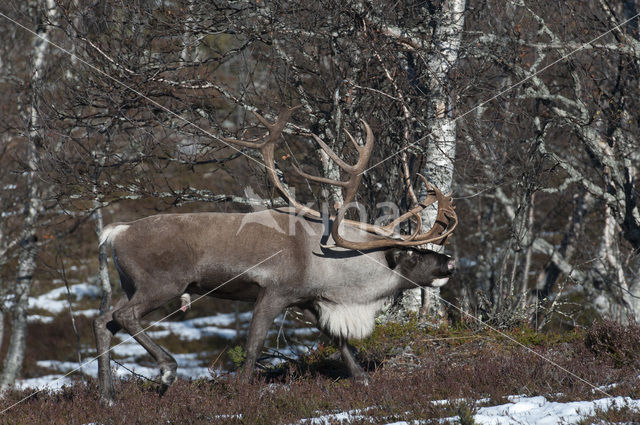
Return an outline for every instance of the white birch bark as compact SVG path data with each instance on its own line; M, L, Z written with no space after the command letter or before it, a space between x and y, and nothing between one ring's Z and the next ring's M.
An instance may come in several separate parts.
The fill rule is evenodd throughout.
M188 13L184 23L183 42L183 48L180 57L184 64L192 62L197 56L197 47L194 43L192 30L191 26L193 25L194 20L193 16L194 6L194 1L190 0L188 7Z
M2 348L2 343L4 339L4 323L6 310L5 306L6 292L5 284L0 277L0 352ZM0 226L0 251L5 252L5 247L4 234L2 229ZM6 255L0 254L0 276L3 268L6 263L7 259ZM0 60L0 72L2 68L2 63Z
M27 153L27 161L28 169L25 174L27 195L24 211L24 237L21 244L21 251L18 258L18 268L15 289L14 303L11 310L12 332L9 340L7 352L0 377L0 392L13 386L22 368L26 346L27 328L28 301L34 272L36 268L36 256L37 252L36 235L36 230L42 202L36 176L37 168L37 151L36 140L39 136L39 129L41 125L41 119L37 105L37 98L36 89L42 84L42 75L46 65L46 56L49 44L39 37L34 37L33 46L33 71L31 82L33 88L31 105L29 109L29 125ZM48 19L52 21L56 13L54 0L46 0L43 6ZM44 38L48 38L49 28L45 25L40 25L37 30L38 35Z
M4 301L5 297L4 290L3 286L4 286L2 282L0 282L0 337L0 351L2 348L2 342L4 339L4 330L5 312ZM1 271L1 267L0 265L0 269Z
M108 270L108 257L106 244L99 247L98 259L99 261L99 267L98 274L102 296L99 310L101 314L105 313L111 305L112 297L112 290ZM95 231L99 239L104 227L103 215L102 208L97 208L94 214L95 224Z
M35 241L36 226L41 202L35 182L35 146L32 138L36 137L33 125L38 122L36 108L32 108L31 115L31 128L29 137L28 156L28 162L29 170L26 177L27 195L24 216L25 235L21 245L18 261L18 269L15 287L14 303L11 309L12 330L5 359L0 377L0 392L13 386L22 366L26 346L28 301L33 275L36 265L35 257L37 252L37 247Z
M532 263L532 258L533 250L531 245L533 238L533 229L535 217L535 193L532 193L528 213L526 228L526 233L523 239L523 244L526 248L525 261L519 295L519 306L522 310L525 308L528 289L529 287L529 275Z
M621 322L626 322L635 320L639 317L638 313L640 305L640 301L638 295L637 285L629 285L628 280L625 275L620 252L617 244L616 237L619 233L618 225L609 206L605 206L605 221L602 240L601 242L598 268L602 271L603 275L611 274L620 293L621 302L607 293L603 294L609 299L608 302L602 302L595 305L608 308L599 312L602 316L609 317ZM606 273L608 268L611 273Z
M429 78L429 106L428 113L431 136L426 147L426 164L422 173L445 194L451 192L456 145L456 124L453 118L451 100L448 90L448 73L458 59L464 23L464 13L467 0L448 0L443 2L438 25L435 31L433 51L427 58ZM440 290L436 288L421 289L417 288L405 292L398 302L405 311L418 312L422 315L437 315L441 314ZM424 227L428 229L435 221L437 210L435 207L423 211L422 218ZM418 197L424 197L425 187L421 187Z

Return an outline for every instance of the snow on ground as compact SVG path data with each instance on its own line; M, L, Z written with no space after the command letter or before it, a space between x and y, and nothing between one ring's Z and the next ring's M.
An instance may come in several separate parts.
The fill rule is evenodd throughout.
M590 401L560 402L549 401L543 396L532 397L512 396L509 403L497 406L479 408L474 417L475 422L479 424L496 425L536 424L543 425L555 425L561 423L576 423L585 417L593 415L596 409L606 410L610 408L628 406L634 409L640 409L640 400L635 400L628 397L618 397L604 398ZM454 422L455 417L450 420Z
M236 321L236 313L220 313L213 316L203 317L196 318L179 322L182 323L187 323L191 326L195 327L216 326L220 327L233 325ZM250 312L239 313L237 317L242 322L249 322L253 314L249 311Z
M36 308L46 310L54 314L59 313L69 308L69 302L67 296L67 289L64 285L37 297L33 297L29 298L29 309L33 309ZM69 291L76 301L85 297L96 298L100 297L100 291L97 286L86 283L77 283L69 286Z
M97 376L97 362L91 358L87 359L83 359L83 363L58 361L54 360L42 360L37 362L38 366L45 368L62 372L66 374L70 372L78 372L96 378ZM189 353L187 354L175 354L174 356L178 364L178 375L182 377L193 379L211 377L207 367L202 366L200 361L195 353ZM122 360L119 360L118 363L112 362L112 369L114 370L115 376L124 377L130 376L132 371L138 375L151 379L155 379L158 375L158 368L142 366L135 361L135 357ZM53 379L57 379L57 375L53 375Z
M57 390L61 389L64 385L71 385L72 381L71 379L62 375L58 374L49 375L33 378L17 380L15 387L20 390L28 388L36 389L41 390Z
M324 415L313 418L302 419L297 423L301 425L304 424L319 425L341 423L349 423L357 420L360 421L365 421L369 416L365 413L368 411L373 410L373 408L366 408L364 409L357 409L346 412L342 412ZM371 422L374 423L373 419Z
M635 400L628 397L617 397L605 398L589 401L561 402L552 402L541 396L534 397L516 396L510 396L508 404L478 408L473 420L479 425L550 425L578 423L582 419L593 415L597 409L605 411L614 407L622 407L626 406L636 410L640 410L640 400ZM304 419L296 424L325 425L340 423L346 424L356 421L366 422L370 418L372 423L385 423L367 414L372 408L322 415L317 417ZM387 425L416 425L426 423L428 421L408 421L386 422ZM440 422L444 424L451 424L458 423L458 417L442 418ZM449 401L433 401L437 404Z
M47 316L32 314L27 317L27 322L30 323L49 323L53 322L54 318L50 316Z
M69 372L71 376L75 376L79 373L93 377L97 377L97 362L94 358L95 354L93 347L89 347L84 356L83 363L52 360L41 360L37 362L38 366L55 371L59 371L63 375L50 375L45 377L19 381L19 386L24 387L50 388L54 389L71 382L69 378L59 379ZM112 360L112 366L116 376L123 377L130 376L132 372L150 379L155 379L159 373L157 367L140 366L139 359L147 354L146 350L127 334L118 334L113 338L112 351L120 364ZM148 332L155 337L167 336L172 333L176 338L189 339L198 339L205 336L217 335L225 339L234 338L236 334L235 330L227 329L214 329L210 326L199 328L194 327L192 322L186 325L181 322L163 322L162 326L166 330ZM185 354L172 354L178 363L178 376L194 379L211 376L207 365L213 358L199 358L199 353L189 353ZM200 324L221 322L213 315L211 318L202 318L192 321Z
M233 329L224 328L211 324L221 322L216 320L219 316L209 316L211 317L200 318L176 322L170 321L165 321L155 324L153 328L160 328L165 330L157 331L156 330L148 332L152 338L162 338L172 334L176 335L182 340L192 341L201 339L204 337L210 337L214 336L230 340L236 338L237 332ZM211 319L209 321L202 319Z

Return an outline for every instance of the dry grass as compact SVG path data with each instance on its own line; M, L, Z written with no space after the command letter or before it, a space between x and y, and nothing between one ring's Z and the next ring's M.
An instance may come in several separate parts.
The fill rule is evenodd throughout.
M344 377L344 369L332 358L333 350L323 347L302 360L261 373L251 384L237 383L232 376L215 380L179 381L161 398L150 383L131 379L117 382L118 398L112 407L99 405L95 383L78 383L57 393L40 393L5 413L1 419L2 423L30 424L47 423L95 423L110 424L133 423L220 423L283 424L338 411L352 411L352 423L374 423L413 420L435 421L439 418L463 415L468 421L473 403L433 403L434 400L468 400L489 399L491 404L505 402L505 397L512 394L541 395L560 401L602 398L603 394L521 347L495 334L457 329L423 330L415 322L407 325L379 328L372 337L360 344L360 358L371 370L370 386L359 385ZM541 355L569 370L596 386L618 384L606 390L609 394L640 398L637 366L640 359L640 352L625 349L640 344L640 329L636 326L624 327L601 321L582 333L552 334L536 334L526 329L511 330L509 335L528 345ZM629 409L619 408L608 412L598 411L592 420L597 423L636 421L639 413ZM29 394L25 391L10 393L0 405L7 406Z

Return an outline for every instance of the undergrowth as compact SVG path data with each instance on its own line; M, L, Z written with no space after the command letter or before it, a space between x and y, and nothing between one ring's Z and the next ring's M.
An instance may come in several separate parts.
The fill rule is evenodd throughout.
M489 404L504 404L508 395L542 395L556 401L589 400L604 397L596 387L604 386L608 394L640 398L637 366L640 360L640 352L631 348L640 344L640 332L635 325L625 327L609 322L597 322L586 330L567 333L536 333L526 327L506 331L506 337L487 331L446 326L435 329L425 327L414 319L407 323L378 326L372 336L355 344L360 362L370 370L370 384L366 386L346 378L346 371L333 346L323 345L303 358L260 372L251 383L238 383L233 375L190 381L180 379L161 397L153 385L133 379L116 380L117 397L114 405L109 407L100 405L95 381L78 382L57 392L40 392L0 416L0 422L10 424L91 423L110 424L133 423L197 424L204 423L280 424L299 423L302 419L327 415L327 422L339 423L336 412L349 412L349 423L388 423L401 420L437 423L444 418L457 418L457 423L472 424L477 399ZM623 406L596 411L588 423L637 422L639 413ZM30 391L13 391L0 401L1 410L29 395ZM576 379L557 366L569 370L589 383ZM232 350L240 361L243 351Z
M594 409L594 413L582 419L577 425L595 425L618 424L636 424L640 423L640 410L632 408L628 404L624 403L623 404L611 403L606 409L598 408Z

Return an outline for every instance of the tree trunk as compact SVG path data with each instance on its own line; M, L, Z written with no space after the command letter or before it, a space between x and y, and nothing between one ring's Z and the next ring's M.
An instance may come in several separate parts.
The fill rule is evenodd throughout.
M618 227L610 207L607 205L604 210L606 215L604 228L603 241L601 247L601 257L607 264L611 274L617 288L613 293L619 292L619 298L614 296L614 300L618 301L608 315L615 320L623 322L631 321L635 320L636 316L635 306L638 304L630 290L624 271L624 267L620 260L621 256L617 245L616 236L618 233Z
M4 339L4 324L6 309L4 301L7 295L5 286L0 277L0 301L0 320L0 352L2 351L2 347ZM3 254L0 258L0 276L6 262L6 258ZM0 247L4 247L4 241L2 229L0 229Z
M101 298L100 311L101 314L105 313L111 305L112 297L112 290L108 270L108 258L106 245L101 245L99 249L98 257L99 261L99 279L102 296ZM104 227L102 208L98 208L94 213L95 223L95 231L99 239Z
M192 27L194 20L193 14L194 10L194 0L189 0L188 7L187 16L184 23L184 31L182 37L183 49L182 49L180 57L184 65L188 64L194 61L197 56L197 47L194 41L194 35L191 27Z
M37 89L42 85L42 75L46 65L46 53L49 45L42 38L48 39L48 25L39 25L36 33L43 38L34 37L33 48L33 72L31 81L32 99L29 111L29 127L27 145L26 199L24 213L24 236L22 240L18 260L18 269L16 281L14 303L11 310L12 332L9 340L7 352L0 377L0 392L13 386L22 368L26 346L28 303L33 276L36 266L37 245L36 236L37 222L39 218L41 206L41 197L36 177L38 156L37 149L41 119L39 114ZM42 5L49 20L55 18L55 0L48 0Z
M422 172L430 182L434 184L444 193L451 193L456 145L456 124L452 114L452 103L448 88L448 74L452 66L457 63L463 29L466 0L446 0L442 5L438 22L433 38L434 52L429 55L427 70L429 74L429 101L428 118L430 133L425 156L426 164ZM418 313L422 317L435 317L437 322L442 317L443 311L439 288L431 288L423 289L417 288L405 292L395 303L401 316L406 316L409 312ZM423 225L428 229L435 221L437 210L436 206L423 210L422 217ZM426 189L422 186L417 197L424 198ZM431 249L442 250L440 246L432 246Z
M33 134L31 134L29 143L28 162L30 169L27 174L27 188L28 192L24 218L25 236L22 242L18 263L18 270L15 291L14 303L11 309L12 330L9 341L7 353L4 360L2 372L0 376L0 392L13 386L23 364L26 345L28 300L33 276L36 266L35 260L37 251L36 238L36 224L40 207L40 199L35 183L35 146L33 142ZM33 107L31 125L37 122L35 109Z
M5 309L3 305L0 305L0 351L1 351L4 338L4 327L5 313ZM4 299L4 296L1 297ZM0 294L0 295L4 295L2 294ZM4 304L2 303L0 303L0 304Z

